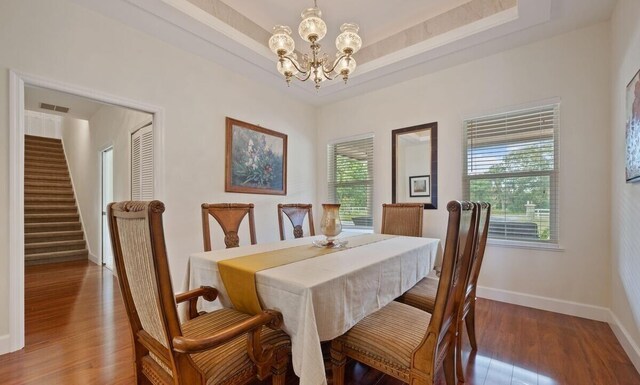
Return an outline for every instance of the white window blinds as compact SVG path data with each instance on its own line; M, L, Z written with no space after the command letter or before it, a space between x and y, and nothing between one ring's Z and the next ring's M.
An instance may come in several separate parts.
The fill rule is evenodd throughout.
M150 124L133 133L131 139L131 196L132 200L153 200L153 132L152 125Z
M328 180L329 200L334 203L341 203L340 214L342 222L344 228L358 228L371 229L373 225L372 217L373 173L373 135L363 138L330 144L327 149L328 157Z
M558 136L559 104L540 107L473 119L464 122L466 148L463 181L465 199L476 201L486 201L492 204L489 232L489 238L533 242L558 244L558 204L557 200L558 172Z

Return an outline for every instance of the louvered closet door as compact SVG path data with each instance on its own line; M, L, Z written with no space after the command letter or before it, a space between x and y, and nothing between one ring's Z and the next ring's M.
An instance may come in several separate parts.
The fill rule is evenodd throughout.
M132 200L153 200L153 127L151 124L138 130L132 134L131 147L131 192Z

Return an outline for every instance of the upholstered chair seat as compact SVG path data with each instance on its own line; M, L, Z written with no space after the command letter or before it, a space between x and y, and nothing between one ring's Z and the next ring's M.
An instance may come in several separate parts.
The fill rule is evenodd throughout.
M394 373L393 376L408 383L412 354L418 347L422 340L431 319L431 315L413 307L397 302L391 302L380 310L364 318L346 333L337 339L344 348L360 352L370 356L374 362L384 362L387 367L387 372ZM368 364L364 359L363 363Z
M436 277L427 276L420 281L400 298L401 302L425 311L433 314L439 281Z
M207 385L224 384L232 381L236 382L241 378L255 378L256 373L255 366L247 354L247 334L243 334L225 344L201 353L191 354L193 361L205 375ZM181 325L184 337L191 338L204 338L214 333L225 330L251 318L251 316L232 309L221 309L199 316L194 319L186 321ZM280 330L275 330L262 326L261 339L263 344L272 346L277 349L284 348L289 350L290 340L287 334Z

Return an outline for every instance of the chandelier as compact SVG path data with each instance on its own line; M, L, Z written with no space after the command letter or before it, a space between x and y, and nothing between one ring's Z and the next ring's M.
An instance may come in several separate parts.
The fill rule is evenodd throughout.
M321 19L322 13L314 0L314 7L304 10L301 15L302 20L299 25L298 32L301 38L310 43L311 52L303 55L300 61L295 50L295 43L291 35L292 31L290 27L277 24L273 29L273 34L269 41L269 48L278 56L277 71L284 76L288 86L294 77L301 81L314 80L315 88L319 90L322 80L332 80L340 75L346 84L349 75L353 73L356 67L356 61L352 56L362 47L362 40L358 34L359 28L357 24L345 23L340 28L341 33L337 37L335 42L338 51L333 60L325 53L321 52L319 43L327 33L326 23Z

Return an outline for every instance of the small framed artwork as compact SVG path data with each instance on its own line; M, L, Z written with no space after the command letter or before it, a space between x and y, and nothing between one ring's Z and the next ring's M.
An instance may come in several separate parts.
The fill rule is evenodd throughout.
M640 182L640 70L627 86L627 96L626 101L627 109L626 132L626 182Z
M286 195L287 179L287 135L255 125L226 117L226 149L225 172L225 191L230 192L263 194Z
M409 177L409 187L410 197L431 197L431 190L430 175L422 175L420 176L413 176Z

